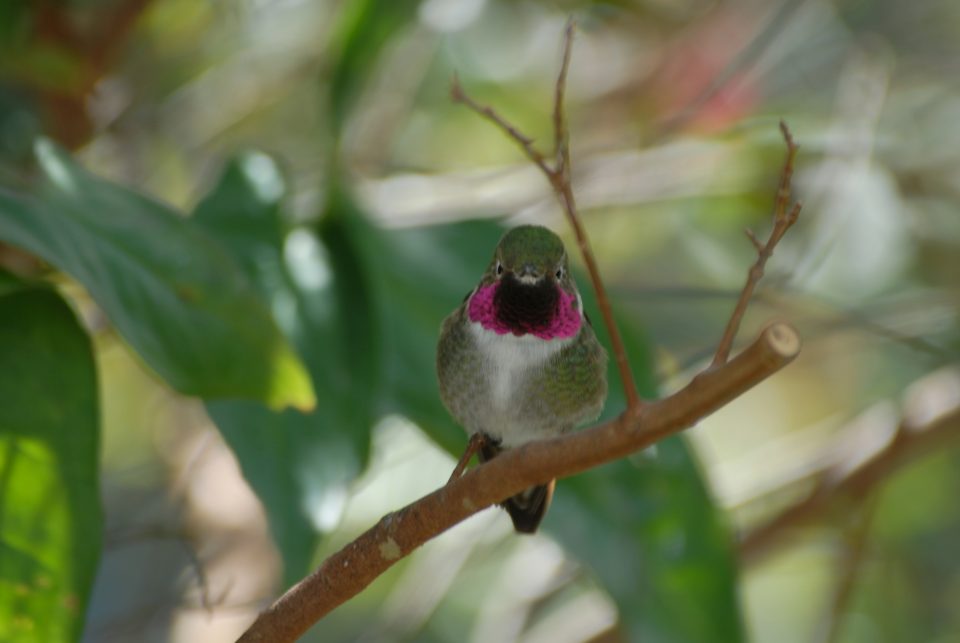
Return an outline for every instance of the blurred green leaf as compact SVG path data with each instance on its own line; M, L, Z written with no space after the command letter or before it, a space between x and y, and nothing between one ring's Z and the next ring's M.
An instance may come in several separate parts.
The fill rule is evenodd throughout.
M465 222L385 232L375 227L358 213L348 219L354 236L365 240L362 249L375 291L376 314L384 348L383 376L386 382L381 406L385 412L402 414L412 420L446 450L458 456L465 444L465 433L452 419L441 402L435 368L436 346L442 320L460 304L479 278L503 232L503 228L490 221Z
M396 0L386 3L373 0L355 0L343 4L339 24L334 31L332 49L338 56L330 81L331 120L334 131L341 131L352 107L364 83L370 79L373 68L381 59L382 48L415 14L421 3L413 0Z
M258 403L239 401L208 402L207 409L237 456L245 476L266 507L271 528L284 559L286 585L302 577L314 551L318 534L337 525L346 498L347 486L364 467L368 456L370 430L374 423L378 388L378 355L369 325L369 301L362 264L356 258L355 240L344 233L341 216L335 214L325 220L318 235L303 228L287 232L280 205L285 189L278 169L268 157L251 153L230 164L214 191L197 207L193 220L232 251L244 271L270 305L276 321L292 339L315 384L318 405L311 413L275 412Z
M561 482L545 527L569 551L589 566L617 604L621 620L630 640L659 641L743 641L736 587L736 571L730 539L705 489L683 439L676 437L660 442L652 452L601 467Z
M740 641L744 639L737 594L737 573L732 542L718 508L713 503L694 458L683 437L674 435L640 454L589 471L559 483L551 511L546 515L545 528L571 553L589 566L616 603L629 640L658 641ZM622 314L616 317L641 394L649 398L657 396L649 344L636 328L636 323ZM625 408L625 398L611 358L609 375L610 393L602 420L615 416ZM595 298L588 285L582 292L587 310L595 310ZM597 329L609 352L604 329ZM586 276L578 278L578 285L590 284Z
M960 488L960 444L955 440L942 443L931 455L910 464L887 479L865 503L866 519L871 521L865 547L884 552L884 563L880 565L864 565L860 569L851 603L852 613L875 614L874 627L867 630L857 626L853 618L847 620L841 640L857 642L870 640L869 634L878 628L891 633L891 640L950 640L948 633L960 632L960 615L956 608L960 590L960 566L944 563L944 552L954 552L960 539L960 509L956 501L955 489ZM852 521L857 520L858 512L838 503L839 514ZM926 600L932 596L939 600Z
M98 415L97 382L90 342L68 306L53 290L26 289L0 296L0 542L0 639L7 641L59 641L78 640L101 549L101 512L98 482Z
M239 397L263 400L270 406L308 408L315 403L308 374L235 263L219 245L194 224L171 209L134 192L90 175L48 141L37 144L37 155L46 180L36 195L26 196L0 191L0 237L53 263L83 283L126 340L173 387L183 393L208 398Z
M314 232L299 228L286 235L280 209L279 175L267 157L249 155L232 164L211 194L196 208L195 221L234 252L239 262L267 299L281 327L292 337L314 380L319 405L311 414L274 413L254 403L227 401L208 402L208 410L241 462L244 474L266 506L272 529L285 560L287 584L298 579L308 564L318 533L336 525L348 485L366 464L371 430L377 418L389 413L405 414L452 452L462 449L466 437L440 403L434 367L436 341L442 318L457 306L474 281L475 265L485 265L503 229L490 222L460 224L387 233L371 223L345 193L333 193L327 213Z
M30 287L31 286L14 275L1 268L0 269L0 296L8 295Z
M284 560L284 585L288 586L302 578L309 566L318 541L318 534L331 529L339 522L347 497L347 487L362 469L367 458L367 445L359 440L366 440L368 427L352 427L340 421L332 406L320 406L308 415L290 409L279 413L253 402L235 401L207 402L207 410L240 462L244 476L264 505L274 540Z
M30 5L28 1L11 1L0 4L0 49L11 50L16 46L22 46L24 39L23 35L29 23L29 13Z

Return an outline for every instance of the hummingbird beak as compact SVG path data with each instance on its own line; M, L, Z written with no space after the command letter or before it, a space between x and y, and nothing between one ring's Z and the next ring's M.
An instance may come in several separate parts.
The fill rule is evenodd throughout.
M529 262L523 264L515 273L516 278L523 284L533 284L540 280L540 276L534 264Z

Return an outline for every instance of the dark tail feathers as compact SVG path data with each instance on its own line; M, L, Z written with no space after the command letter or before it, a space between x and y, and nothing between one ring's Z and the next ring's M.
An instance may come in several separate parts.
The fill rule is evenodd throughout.
M531 534L536 532L551 502L555 486L555 480L551 480L548 484L532 487L504 501L500 504L509 514L517 532ZM487 439L481 447L480 459L487 462L503 450L493 440Z
M506 500L502 505L510 516L517 532L531 534L536 532L551 502L556 480L552 480L546 485L542 485L530 488Z

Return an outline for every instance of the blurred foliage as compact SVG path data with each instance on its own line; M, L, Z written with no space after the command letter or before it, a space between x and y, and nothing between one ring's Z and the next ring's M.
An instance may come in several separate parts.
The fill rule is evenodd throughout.
M0 193L0 215L3 225L2 238L52 263L82 283L137 352L174 388L184 393L213 398L232 396L258 398L275 407L293 405L302 408L314 405L313 393L303 368L273 324L264 306L254 296L231 258L199 231L193 223L157 203L125 189L98 180L82 171L46 140L37 144L37 157L45 179L30 196Z
M671 386L710 352L752 256L741 228L765 229L783 150L774 124L786 117L801 145L796 181L805 216L774 258L743 333L776 315L794 321L805 338L804 355L791 368L693 431L630 459L561 482L542 537L516 540L491 511L424 547L316 628L315 640L741 640L945 640L956 629L958 509L944 490L956 488L957 448L920 460L869 495L872 516L859 549L849 543L860 508L832 512L761 565L738 566L732 529L756 525L796 499L848 418L938 368L957 364L960 343L958 131L960 95L954 82L960 10L952 1L625 2L484 0L233 2L178 0L75 0L0 3L0 268L0 315L3 325L0 437L9 447L1 493L4 543L30 539L31 549L0 551L0 627L38 625L37 640L76 639L91 586L101 528L95 471L106 489L105 556L85 630L88 640L231 640L259 604L379 517L443 482L466 438L439 403L432 361L439 323L477 280L503 227L488 219L535 220L566 230L544 182L505 137L447 98L450 74L537 139L546 142L561 27L570 12L580 21L568 88L577 193L646 397ZM152 561L151 541L172 542L190 554L172 564ZM36 443L33 470L9 454L26 436ZM246 509L233 458L266 514ZM855 558L851 595L844 598L842 570ZM624 404L613 377L607 417ZM97 471L92 453L101 432L106 451ZM93 338L99 403L85 333ZM279 551L283 571L253 542Z
M52 289L19 282L5 273L0 273L0 426L0 489L0 541L0 639L12 641L45 641L76 640L82 631L84 614L100 554L102 523L97 465L98 435L97 385L90 340L63 299Z

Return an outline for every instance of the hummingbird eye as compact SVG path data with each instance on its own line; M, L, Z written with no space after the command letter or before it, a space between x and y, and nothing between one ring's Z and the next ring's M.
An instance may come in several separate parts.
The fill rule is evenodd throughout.
M556 272L555 275L558 280L562 278L563 274L563 268L559 268Z
M503 272L503 268L502 264L498 261L496 268L496 274L500 276Z

